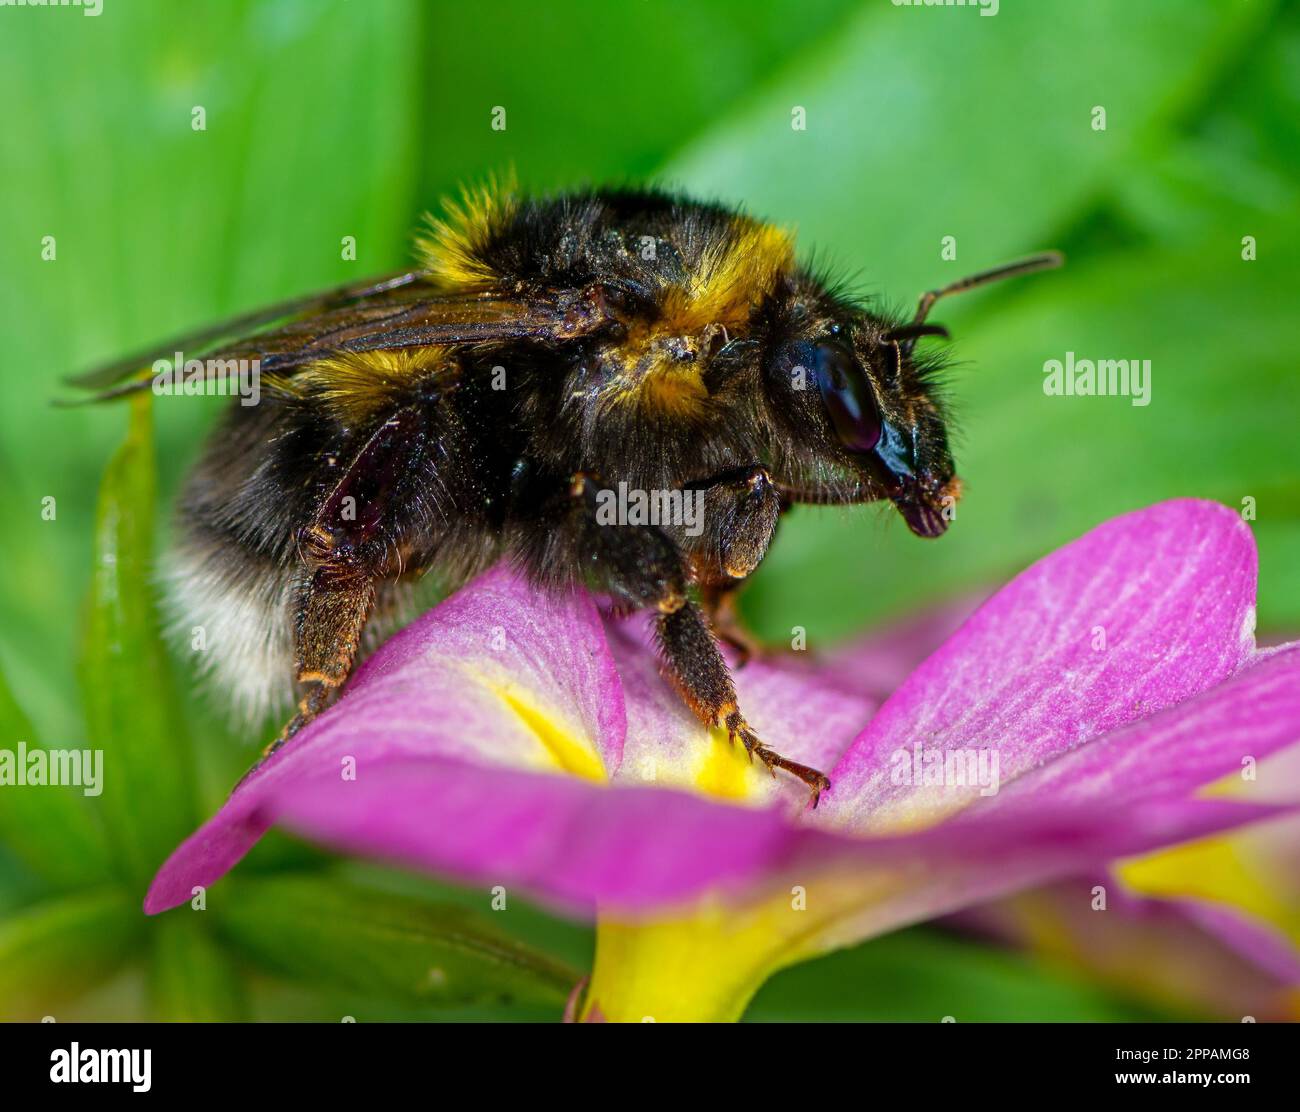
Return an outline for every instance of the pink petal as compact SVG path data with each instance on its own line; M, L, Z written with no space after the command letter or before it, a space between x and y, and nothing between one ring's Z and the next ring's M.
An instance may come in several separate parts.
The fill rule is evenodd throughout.
M1099 864L1283 812L1273 807L1171 796L1165 764L1177 764L1178 752L1164 753L1158 741L1215 702L1213 692L1142 726L1154 732L1151 762L1128 762L1124 746L1103 746L1116 763L1104 790L1065 796L1021 790L1006 804L999 796L949 821L915 833L861 838L788 823L775 809L736 807L683 792L654 788L604 786L580 779L464 763L435 754L389 753L384 760L362 762L357 780L340 779L332 745L327 760L308 760L315 746L294 762L292 775L252 784L173 856L156 881L146 907L154 912L189 898L192 884L209 884L231 866L272 820L342 850L370 855L482 884L516 886L556 906L588 914L596 904L632 914L678 904L709 891L741 895L799 883L821 898L820 884L863 894L858 908L835 923L836 941L846 942ZM1235 699L1272 691L1287 668L1291 700L1269 704L1269 714L1282 720L1256 748L1261 754L1285 735L1300 736L1300 654L1285 654L1244 671L1232 684ZM1198 767L1209 773L1231 767L1239 754L1239 736L1230 723L1214 715L1202 718ZM346 747L364 753L370 734L364 724L346 735Z
M717 804L687 792L645 787L603 787L576 778L509 771L427 759L388 761L352 784L333 777L302 781L267 802L277 821L304 836L349 853L375 857L479 885L502 886L567 911L590 915L596 907L638 909L677 904L704 890L735 891L757 882L789 852L792 831L777 811Z
M1181 704L1116 731L1088 745L1056 757L1007 786L996 798L973 805L972 811L1060 806L1097 802L1120 808L1137 799L1181 797L1232 773L1241 773L1246 758L1256 762L1300 741L1300 644L1262 656L1221 684ZM1300 786L1292 785L1290 801L1300 800Z
M856 939L1097 864L1277 813L1271 808L1216 801L1137 804L1119 825L1109 807L959 820L910 835L862 839L792 826L775 810L731 806L681 791L634 787L603 788L580 780L426 761L390 762L353 784L332 776L300 782L267 803L278 823L334 848L483 885L518 890L561 910L590 916L596 908L629 915L672 909L707 892L738 899L802 884L819 900L825 886L871 894L840 926Z
M1227 904L1196 900L1169 901L1185 918L1226 943L1234 952L1282 985L1300 987L1300 956L1293 942L1277 928Z
M240 860L281 812L274 802L322 779L355 785L392 763L417 758L447 762L472 762L504 769L531 769L559 780L566 754L548 747L547 723L580 743L574 756L586 760L585 769L598 775L611 776L621 761L626 722L621 686L596 608L584 593L558 598L540 596L523 581L501 568L489 572L392 638L360 668L338 704L315 721L247 781L215 816L176 850L155 879L145 906L152 912L190 898L190 886L210 884ZM342 778L355 765L355 780Z
M864 830L946 813L970 801L945 788L915 788L892 780L893 757L919 743L932 750L987 749L997 752L1003 782L1105 733L1195 695L1233 673L1252 654L1256 559L1251 531L1234 512L1216 503L1181 499L1113 519L1033 565L987 602L894 693L833 770L826 817Z
M861 692L881 702L894 692L922 662L940 647L984 601L984 596L973 596L950 601L906 617L833 649L816 662L823 681L835 682L847 690Z

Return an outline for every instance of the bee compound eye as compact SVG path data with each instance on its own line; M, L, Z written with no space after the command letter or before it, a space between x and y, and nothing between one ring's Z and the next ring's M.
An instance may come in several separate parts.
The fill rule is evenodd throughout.
M839 343L821 342L812 347L812 370L827 413L840 441L850 451L864 453L872 451L880 441L882 430L881 415L871 387L861 366L852 353Z

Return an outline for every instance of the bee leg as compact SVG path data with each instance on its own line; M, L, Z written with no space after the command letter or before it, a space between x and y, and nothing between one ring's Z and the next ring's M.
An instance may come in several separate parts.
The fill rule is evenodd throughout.
M830 787L830 779L818 770L785 757L761 742L744 721L738 710L727 716L729 737L733 740L738 735L751 758L757 755L774 778L777 769L782 769L799 779L809 787L811 795L811 804L813 809L817 808L822 792Z
M786 758L761 742L738 708L734 685L723 658L699 608L688 600L668 601L660 604L657 622L658 639L669 676L698 717L707 725L724 727L733 743L738 737L751 759L758 757L773 775L779 768L798 778L810 789L812 807L817 806L821 793L831 785L829 779L820 771Z
M715 634L738 652L737 667L742 667L761 649L757 641L744 629L735 607L736 591L759 564L769 548L784 505L766 470L757 463L724 473L705 481L687 484L686 489L704 491L704 545L693 553L697 581L701 586L701 601Z
M329 474L334 486L296 536L298 555L310 574L298 604L295 629L295 681L304 689L296 712L264 752L259 765L332 703L353 667L362 632L375 603L377 581L388 572L383 529L402 477L412 470L414 446L424 440L425 418L419 405L409 405L396 410L366 436L345 469Z
M602 587L613 595L617 603L636 609L658 604L663 599L684 600L686 596L686 578L680 553L671 539L657 526L621 524L603 521L600 512L599 496L602 490L600 480L590 472L580 472L572 476L568 492L569 506L577 530L578 546L583 563L592 567Z
M316 568L305 590L298 612L296 627L295 679L304 691L295 713L239 782L240 785L273 754L332 703L351 671L360 642L362 631L375 602L375 578L357 567L325 564Z
M736 654L733 670L742 669L749 661L762 652L762 645L745 627L736 607L736 597L742 581L731 580L719 583L700 583L700 601L707 620L715 636L734 650Z
M676 545L660 528L650 525L602 524L598 514L600 486L594 476L582 472L572 477L569 491L570 505L577 514L584 562L591 561L603 572L603 586L628 603L657 609L656 633L667 676L704 725L725 727L731 740L740 738L751 758L758 757L774 775L777 768L790 772L810 787L814 806L830 781L819 771L785 758L760 742L738 710L734 685L724 659L699 607L688 596L683 558Z
M352 670L363 630L373 608L376 596L375 579L364 571L350 567L344 569L326 565L315 570L300 611L297 626L296 681L307 687L298 710L283 732L285 741L331 703Z
M781 498L767 471L761 465L753 464L720 474L704 481L685 484L684 491L704 491L703 517L706 524L702 538L717 557L721 574L728 579L739 581L748 577L758 566L770 546L782 508Z

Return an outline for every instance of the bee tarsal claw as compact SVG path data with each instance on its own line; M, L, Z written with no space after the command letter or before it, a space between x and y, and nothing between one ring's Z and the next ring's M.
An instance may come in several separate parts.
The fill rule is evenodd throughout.
M810 790L812 808L816 809L822 793L830 787L829 778L819 771L811 767L788 759L766 746L758 745L754 750L774 777L776 769L780 768L794 776L805 784Z
M774 779L778 769L786 771L804 783L810 789L812 805L815 809L823 792L829 788L831 782L823 773L811 767L789 759L762 743L737 710L728 715L725 721L729 740L733 742L738 736L743 743L750 762L757 756Z

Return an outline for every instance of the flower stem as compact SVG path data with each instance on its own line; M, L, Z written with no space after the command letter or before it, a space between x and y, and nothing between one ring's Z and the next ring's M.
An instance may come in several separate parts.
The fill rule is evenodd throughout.
M783 901L741 909L706 904L679 918L633 924L598 916L596 956L592 976L579 1014L582 1021L641 1022L731 1022L739 1020L759 987L776 970L799 959L784 932L774 928L776 917L789 915Z

